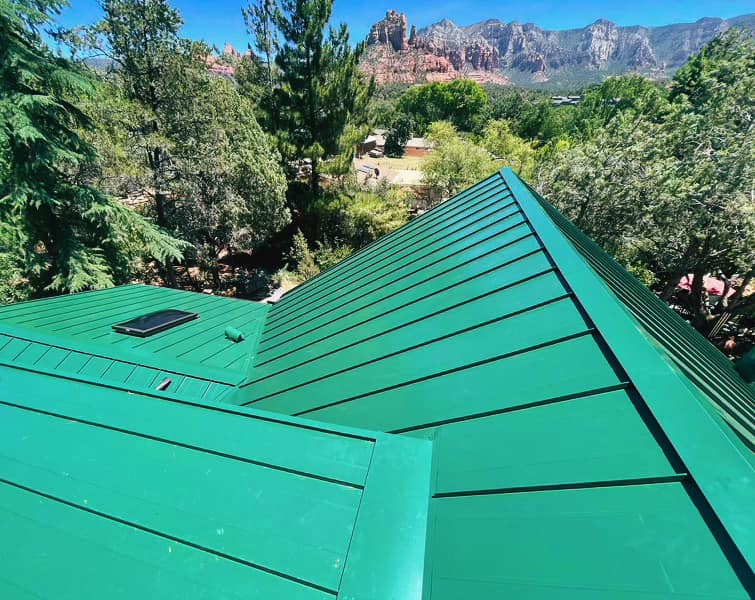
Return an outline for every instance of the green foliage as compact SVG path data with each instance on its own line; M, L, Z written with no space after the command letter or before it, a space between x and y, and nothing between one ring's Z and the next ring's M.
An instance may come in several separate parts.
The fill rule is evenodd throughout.
M191 103L199 88L207 85L206 67L200 58L209 54L209 49L203 44L180 38L179 31L183 23L180 13L171 7L166 0L102 0L104 19L93 26L73 30L62 36L68 41L74 55L81 53L109 58L112 65L109 78L118 88L125 99L139 107L129 130L133 137L132 143L146 159L154 192L157 223L165 228L171 226L166 213L172 175L171 146L174 140L193 125L177 118L185 106Z
M258 122L267 130L273 130L273 125L270 121L272 97L272 89L269 84L268 78L269 76L267 66L255 55L245 55L234 65L235 71L234 77L239 93L253 104L255 108L255 116Z
M395 119L398 111L398 103L401 96L409 88L408 84L385 84L376 88L367 108L369 121L377 127L389 128Z
M331 222L330 238L344 240L350 247L359 248L404 224L408 219L408 207L406 193L391 188L379 193L363 191L354 193L342 192L323 204L323 210Z
M353 253L353 249L347 245L334 245L318 241L315 253L315 260L319 268L323 271L328 269L334 266L346 258Z
M452 196L487 176L496 170L496 165L487 149L459 137L451 124L446 122L432 123L429 128L427 137L434 145L433 150L423 164L424 183L430 187L436 197L443 199Z
M358 63L364 47L361 43L352 48L346 24L325 33L331 16L333 0L282 0L274 10L274 21L279 37L277 44L275 80L271 82L273 89L273 106L275 113L271 118L282 154L289 160L307 157L312 161L310 184L313 197L319 195L319 163L322 158L339 153L339 143L347 124L362 125L366 119L365 108L374 89L374 83L366 84ZM266 46L266 40L258 36L263 28L253 24L257 47ZM266 16L269 10L263 6L259 12L250 6L253 22L258 13Z
M137 146L134 142L141 137L139 133L143 118L143 108L139 103L126 98L121 87L115 82L98 79L93 75L93 94L79 97L78 106L91 120L92 127L79 130L80 134L96 149L98 161L83 165L77 177L116 197L125 197L130 194L142 192L150 186L151 180L150 170L145 160L145 151L143 145Z
M209 81L207 86L200 88L192 103L186 105L177 117L191 125L193 134L177 136L172 148L172 166L177 176L172 186L174 199L167 215L179 237L191 242L194 247L193 257L202 268L210 272L218 285L218 260L224 252L250 252L291 221L285 200L286 181L280 167L280 157L256 122L251 102L241 96L228 80L217 78Z
M292 288L317 275L322 271L333 266L350 255L353 251L351 247L344 245L335 245L318 241L316 245L316 250L311 250L305 237L299 229L292 238L292 245L285 258L287 262L283 269L279 270L273 277L274 284L287 290Z
M693 274L699 283L707 273L723 273L727 278L752 271L755 260L755 103L751 94L755 86L755 44L750 37L734 31L717 38L677 73L668 95L649 83L632 78L618 78L591 92L594 96L582 112L584 139L556 153L544 170L541 186L579 226L646 281L655 280L664 298L671 294L682 275ZM704 329L709 312L702 288L693 286L691 308L695 313L695 324Z
M297 231L292 240L292 245L287 257L294 268L294 272L300 281L305 281L319 273L320 269L315 260L315 253L310 249L306 238L300 230Z
M668 108L665 91L659 85L639 75L626 75L607 78L605 82L587 89L583 95L583 100L575 110L574 121L574 129L582 137L591 137L602 128L606 126L618 115L637 115L656 122L663 119Z
M103 149L104 163L100 172L92 175L111 181L119 193L135 190L154 198L157 221L194 246L187 258L212 276L215 286L220 286L219 259L226 252L250 252L291 220L285 202L286 184L280 157L256 121L253 101L227 80L210 76L202 59L210 49L177 36L181 18L164 0L107 0L103 5L106 19L92 28L78 32L78 47L107 54L118 66L100 84L101 102L92 108L103 132L93 142ZM173 270L166 264L167 280L173 285Z
M410 118L403 115L397 115L385 137L385 142L384 151L387 156L396 157L401 157L404 153L406 144L411 137L413 123Z
M537 163L537 153L531 144L512 133L507 121L503 120L490 121L487 127L482 142L483 146L495 157L502 160L503 164L512 168L521 176L529 181L534 179Z
M549 94L520 88L496 86L487 86L487 90L490 96L491 106L490 112L493 119L507 121L512 132L516 135L528 141L544 144L569 136L573 133L576 107L570 106L553 106Z
M23 277L23 265L16 255L8 253L0 253L0 304L5 304L22 301L29 298L29 289Z
M349 174L353 171L353 161L356 155L356 148L365 138L369 131L369 127L365 124L358 127L349 122L345 127L338 142L338 153L323 164L323 172L338 177L342 177Z
M370 191L366 191L358 187L352 189L345 187L325 195L312 207L322 228L322 235L325 239L337 241L339 244L358 249L407 222L410 192L401 189L384 185Z
M0 2L0 224L1 251L15 256L32 293L68 292L110 286L131 276L141 256L150 255L163 260L181 257L182 245L94 187L79 180L77 176L97 159L94 149L79 132L92 128L91 120L73 103L92 92L93 86L89 77L66 60L53 56L41 41L35 27L47 22L47 14L61 5L55 2Z
M432 122L447 120L460 130L470 132L480 131L488 118L489 102L486 92L478 83L467 79L459 79L448 83L433 83L409 88L399 100L398 110L411 118L416 127L416 134L424 135Z
M258 62L261 72L264 68L266 88L272 90L274 83L274 59L279 47L277 24L278 12L278 7L275 0L261 0L256 4L251 4L242 9L242 14L247 27L247 31L254 41L256 50L260 53L262 60Z
M506 120L513 124L518 124L526 113L535 105L545 102L549 102L550 98L548 94L513 86L502 86L489 84L484 87L489 97L491 118Z

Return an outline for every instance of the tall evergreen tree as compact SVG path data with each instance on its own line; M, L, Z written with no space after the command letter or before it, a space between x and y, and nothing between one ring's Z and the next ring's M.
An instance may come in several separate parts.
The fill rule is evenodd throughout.
M274 8L268 0L260 0L244 11L256 39L256 47L265 51L276 46L275 70L271 77L274 94L274 104L278 113L274 130L284 156L290 160L309 158L312 162L310 186L313 197L319 194L319 163L322 158L339 153L339 142L347 124L361 125L366 118L366 105L374 90L374 83L365 81L358 65L364 47L362 43L350 46L348 29L345 24L326 30L331 17L333 0L282 0ZM270 13L274 15L277 37L272 44L267 36L269 30L264 21Z
M0 0L0 247L0 251L14 254L34 293L67 292L111 286L131 275L136 260L144 253L166 260L181 257L181 245L127 208L95 188L77 180L76 175L84 165L97 160L94 149L79 134L91 126L89 119L75 106L76 98L91 92L91 80L66 60L53 56L41 40L39 30L62 5L57 0Z
M78 42L85 48L98 51L111 58L115 65L108 77L109 85L116 86L127 101L142 108L131 138L135 152L143 156L150 172L158 222L195 246L188 258L212 274L215 285L219 284L218 255L229 250L249 251L286 224L290 218L285 203L285 182L280 157L258 124L248 102L243 102L235 86L210 75L204 60L211 50L203 44L179 38L181 16L164 0L103 0L105 20L84 32ZM174 270L168 263L165 274L170 285L177 285Z
M103 0L101 4L105 18L95 25L70 33L68 39L76 50L93 51L111 61L113 71L120 83L125 97L144 106L143 121L139 128L145 154L152 176L158 225L169 226L166 210L170 164L166 123L176 111L176 102L181 102L186 87L197 80L197 72L203 68L198 58L206 51L189 41L179 37L179 30L183 23L180 13L165 0Z

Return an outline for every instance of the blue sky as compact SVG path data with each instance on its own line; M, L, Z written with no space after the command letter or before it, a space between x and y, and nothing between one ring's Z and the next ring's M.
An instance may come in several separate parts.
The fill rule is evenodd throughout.
M730 17L755 12L755 0L728 0L724 2L693 0L635 0L612 2L565 0L528 0L495 3L488 0L450 0L372 1L336 0L334 7L334 20L348 23L353 38L360 40L366 36L372 23L382 18L387 10L392 8L407 13L410 25L415 24L420 28L447 17L461 26L490 18L496 18L506 21L532 22L546 29L566 29L586 26L599 18L606 18L622 25L661 25L678 22L691 22L705 16ZM243 0L174 0L170 3L181 11L185 20L184 35L196 39L203 39L211 44L221 45L227 41L240 49L246 47L247 40L240 10ZM66 26L92 23L98 19L100 11L96 0L71 0L71 5L61 16L60 22Z

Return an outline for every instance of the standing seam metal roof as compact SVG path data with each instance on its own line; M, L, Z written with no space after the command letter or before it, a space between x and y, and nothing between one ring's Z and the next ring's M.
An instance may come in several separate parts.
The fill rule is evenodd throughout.
M259 413L253 410L167 401L0 366L0 597L5 599L36 598L74 599L87 598L275 598L298 599L417 597L423 570L430 467L430 443L420 440L408 440Z
M427 577L428 598L489 597L661 597L667 594L744 598L752 593L754 521L746 506L755 504L751 455L711 408L725 409L724 398L712 394L699 380L688 379L659 341L673 348L679 341L651 335L625 308L633 299L615 295L606 284L631 288L639 284L595 246L586 244L562 218L508 170L491 177L288 294L271 309L262 332L251 377L229 400L265 409L336 423L433 438L435 462ZM669 308L652 304L672 324ZM752 408L751 399L741 398L740 406Z
M755 557L755 492L751 443L753 402L749 389L705 342L509 170L502 170L289 293L273 307L164 290L133 287L0 308L0 547L0 591L10 597L146 596L451 600L461 598L748 598L755 595L753 564ZM164 306L186 310L200 306L200 320L141 341L109 333L109 324ZM235 346L221 334L226 325L239 326L248 337ZM166 374L179 380L164 393L153 388Z

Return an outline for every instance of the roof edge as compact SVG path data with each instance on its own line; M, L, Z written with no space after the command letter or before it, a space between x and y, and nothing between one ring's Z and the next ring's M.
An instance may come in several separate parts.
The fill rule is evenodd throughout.
M367 479L345 565L338 597L345 599L382 600L386 598L399 598L407 600L421 600L425 595L425 568L431 489L433 450L432 440L408 436L384 434L390 438L390 445L386 445L386 437L378 437L369 468ZM397 496L402 498L401 504L393 501Z
M728 426L716 412L708 410L686 385L681 372L642 332L641 326L559 230L528 188L509 167L498 172L519 203L522 210L550 253L561 274L573 290L653 415L684 463L691 477L703 492L711 507L751 569L755 566L755 513L743 514L742 507L755 506L755 482L752 465L744 454L744 445L727 434L725 430Z

